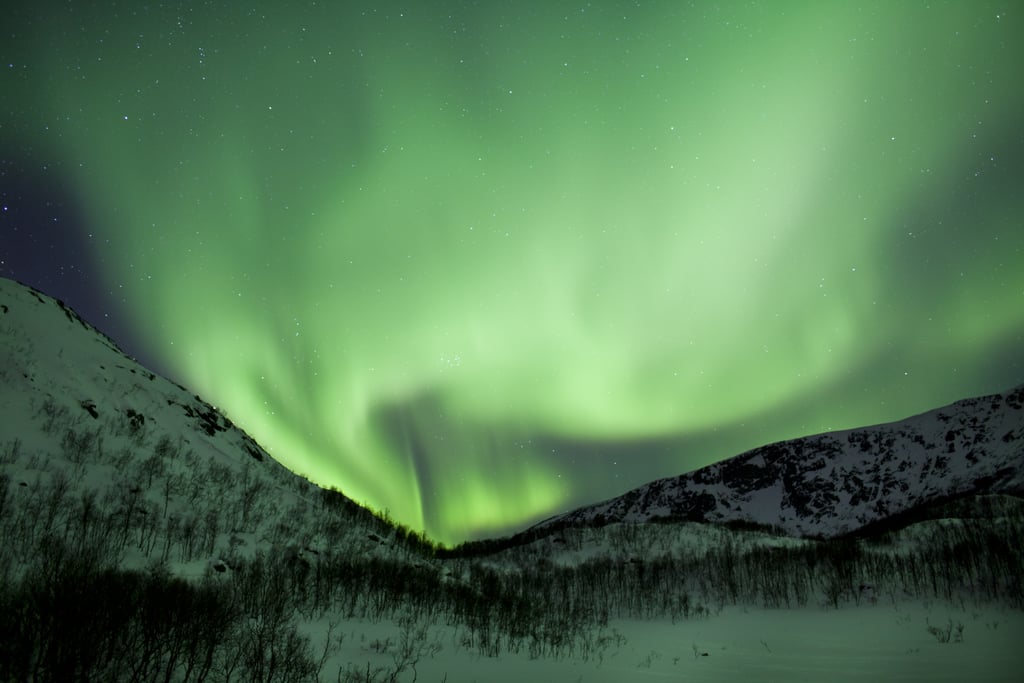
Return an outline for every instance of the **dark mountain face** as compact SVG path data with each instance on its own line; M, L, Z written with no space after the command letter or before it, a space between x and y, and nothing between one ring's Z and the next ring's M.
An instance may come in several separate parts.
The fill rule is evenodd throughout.
M651 482L614 499L580 509L542 522L535 529L558 526L598 525L616 522L675 519L708 522L743 522L778 527L788 534L831 537L845 534L924 505L971 494L1024 494L1024 385L1004 393L964 400L899 422L813 436L767 445L685 475Z

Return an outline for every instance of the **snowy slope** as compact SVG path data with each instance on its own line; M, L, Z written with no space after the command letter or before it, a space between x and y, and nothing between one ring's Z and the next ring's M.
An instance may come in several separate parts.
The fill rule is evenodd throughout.
M327 543L349 545L355 550L373 552L380 544L381 524L371 513L340 495L329 495L276 462L253 439L212 406L175 383L147 370L63 303L19 283L0 278L0 484L25 498L11 499L16 508L50 493L57 482L66 488L66 506L73 507L84 493L93 491L112 506L130 510L132 528L148 529L146 519L154 520L152 538L128 553L127 564L144 563L168 534L178 536L190 529L205 541L194 544L198 550L180 554L179 573L191 574L224 557L291 545L307 553ZM332 506L346 508L345 528L331 527L323 508L328 497Z
M1004 393L964 400L902 421L870 427L822 434L767 445L690 473L649 483L619 497L542 521L531 530L534 534L548 528L671 519L710 522L742 521L775 526L792 535L832 537L848 533L920 506L958 496L980 493L1024 495L1024 385Z
M188 393L185 389L147 370L125 354L116 344L58 300L10 280L0 278L0 371L2 378L0 438L32 438L33 430L26 429L48 398L51 403L44 412L68 410L70 423L98 426L114 420L124 420L137 430L157 430L176 435L187 433L196 446L227 462L237 463L243 455L269 471L280 467L248 436L201 399Z

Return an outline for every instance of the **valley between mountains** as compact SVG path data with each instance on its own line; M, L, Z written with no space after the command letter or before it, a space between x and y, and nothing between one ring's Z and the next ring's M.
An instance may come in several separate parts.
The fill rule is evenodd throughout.
M553 517L515 535L447 547L285 469L242 430L201 398L138 364L66 305L18 282L0 282L0 681L641 681L654 680L769 681L1018 681L1024 662L1024 386L959 402L896 422L770 444L693 472L649 483L617 497Z

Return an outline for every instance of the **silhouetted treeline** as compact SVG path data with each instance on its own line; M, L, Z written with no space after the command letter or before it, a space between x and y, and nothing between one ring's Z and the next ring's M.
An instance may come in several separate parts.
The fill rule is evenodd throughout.
M72 549L57 538L47 538L20 579L3 585L0 595L0 681L66 682L71 681L290 681L316 681L323 662L314 655L309 639L296 631L294 613L287 596L276 596L270 576L260 582L258 599L241 600L248 585L208 578L195 584L169 575L165 570L127 571L108 566L95 554Z

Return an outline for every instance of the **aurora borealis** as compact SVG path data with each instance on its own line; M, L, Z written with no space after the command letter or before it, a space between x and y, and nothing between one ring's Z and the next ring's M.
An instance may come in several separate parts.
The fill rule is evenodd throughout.
M1024 145L1024 10L1013 2L497 2L105 3L21 2L4 22L1 149L38 175L42 187L64 188L82 207L75 239L90 245L86 264L103 296L122 310L143 350L177 379L223 409L286 466L447 542L498 532L780 439L901 418L969 395L1004 389L1024 380L1024 197L1021 168ZM39 226L36 239L60 240L59 227ZM8 256L2 273L30 280Z

